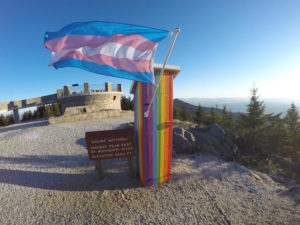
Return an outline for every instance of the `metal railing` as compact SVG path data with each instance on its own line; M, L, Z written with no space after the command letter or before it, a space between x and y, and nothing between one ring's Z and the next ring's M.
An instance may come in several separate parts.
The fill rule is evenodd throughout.
M106 92L106 90L105 83L99 83L97 84L89 84L89 93L93 93ZM84 85L74 84L70 86L70 95L81 95L85 94L84 91ZM118 84L112 84L111 91L113 92L117 92L118 90ZM60 97L63 97L68 96L64 93L62 94L64 95Z

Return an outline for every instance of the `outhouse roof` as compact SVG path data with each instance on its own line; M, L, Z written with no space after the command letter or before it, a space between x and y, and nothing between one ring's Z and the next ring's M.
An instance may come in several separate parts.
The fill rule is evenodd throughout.
M181 68L179 66L175 65L166 65L165 67L165 71L169 71L174 72L174 78L176 77L181 70ZM162 69L163 64L154 63L154 70L155 72L160 70L161 69ZM133 94L135 90L137 81L133 81L130 89L130 93Z

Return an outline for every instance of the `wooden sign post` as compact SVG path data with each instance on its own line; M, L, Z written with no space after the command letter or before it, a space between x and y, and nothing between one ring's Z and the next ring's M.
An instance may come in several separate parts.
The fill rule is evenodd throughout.
M122 129L118 130L100 131L90 132L86 132L85 137L87 147L88 151L89 159L94 161L95 167L98 172L99 177L102 178L104 175L103 170L101 164L101 160L114 158L121 157L127 157L128 163L129 172L131 177L135 177L135 172L133 162L133 157L135 154L133 131L132 129Z

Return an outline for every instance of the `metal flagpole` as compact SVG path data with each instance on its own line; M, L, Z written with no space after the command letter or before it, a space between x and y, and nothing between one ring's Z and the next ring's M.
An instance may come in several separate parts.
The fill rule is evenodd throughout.
M180 31L180 29L178 28L176 28L175 33L173 37L173 39L170 46L168 50L168 52L164 61L161 71L160 71L158 83L157 82L156 87L153 95L152 96L151 100L146 111L145 113L144 111L144 117L148 117L149 111L153 102L155 96L158 89L159 85L161 81L162 75L164 71L166 65L172 50L177 37Z

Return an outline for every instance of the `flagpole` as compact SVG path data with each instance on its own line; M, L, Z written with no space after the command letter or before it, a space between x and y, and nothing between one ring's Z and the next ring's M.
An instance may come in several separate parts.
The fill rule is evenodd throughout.
M175 33L173 37L172 41L169 48L165 59L161 71L160 69L158 84L157 82L156 87L153 95L152 96L151 100L146 111L145 113L144 111L144 117L148 117L149 112L155 96L158 89L159 85L161 81L162 75L164 71L165 67L167 63L172 50L175 43L177 37L180 31L180 29L178 28L176 28Z

